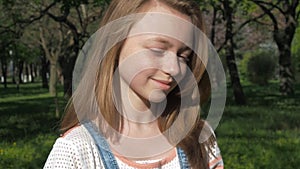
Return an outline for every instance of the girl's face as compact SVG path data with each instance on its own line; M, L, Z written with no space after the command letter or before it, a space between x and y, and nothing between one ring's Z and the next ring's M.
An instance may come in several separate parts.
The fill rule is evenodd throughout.
M187 63L192 52L184 43L171 37L162 35L149 33L130 37L125 41L119 56L119 70L121 78L121 87L122 93L126 93L130 100L134 102L141 99L144 102L160 102L165 99L167 94L181 81L186 73ZM147 11L152 12L166 14L190 21L189 17L163 4L159 3L159 4L152 4L152 7ZM182 30L175 25L175 29L171 31L177 31L176 33L181 34L187 41L191 42L192 38L191 29ZM157 24L156 27L161 25Z

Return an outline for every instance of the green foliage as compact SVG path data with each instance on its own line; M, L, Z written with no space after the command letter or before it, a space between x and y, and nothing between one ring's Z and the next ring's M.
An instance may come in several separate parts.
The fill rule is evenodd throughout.
M260 85L267 85L269 80L273 78L274 76L275 71L277 63L277 58L276 53L270 51L270 50L264 49L266 50L262 50L252 51L244 54L243 60L241 62L240 70L242 76L247 77L248 80L253 83Z
M55 2L57 2L62 3L62 7L61 10L64 11L68 11L73 7L78 7L83 4L95 4L95 6L103 6L101 7L108 5L106 4L110 3L110 0L95 0L91 1L87 0L55 0Z
M94 1L97 7L98 6L102 6L103 7L108 5L109 4L111 0L94 0Z
M295 77L296 81L300 81L300 27L298 27L296 31L295 36L292 43L292 65L295 73ZM300 6L299 7L300 9Z
M41 50L38 48L30 48L24 44L22 43L17 43L15 46L15 51L12 51L16 54L14 55L15 59L17 59L22 60L27 62L28 63L32 63L36 62L39 58L39 57L41 54Z

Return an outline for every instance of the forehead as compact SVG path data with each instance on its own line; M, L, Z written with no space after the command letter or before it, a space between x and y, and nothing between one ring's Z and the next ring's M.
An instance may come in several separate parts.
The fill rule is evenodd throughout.
M154 12L168 14L176 16L187 21L191 22L191 20L190 16L187 15L163 3L158 1L159 0L152 0L147 3L143 5L142 10L139 12Z
M163 35L166 37L170 37L178 40L184 43L189 46L192 45L193 39L193 30L195 27L191 22L191 17L163 3L158 0L150 0L143 5L139 11L140 15L142 12L142 17L138 16L135 23L131 29L127 37L139 35L149 34L156 35Z
M147 34L161 35L166 37L170 37L174 39L176 39L188 45L188 46L192 46L193 38L193 33L194 25L190 22L180 17L175 14L172 14L164 12L154 12L150 11L150 12L145 13L145 15L135 23L130 31L128 36L130 37L131 36Z

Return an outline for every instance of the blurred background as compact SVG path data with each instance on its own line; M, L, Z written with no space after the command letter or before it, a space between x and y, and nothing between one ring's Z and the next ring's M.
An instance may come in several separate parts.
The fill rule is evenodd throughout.
M208 37L214 45L224 66L227 78L227 100L222 119L216 131L219 146L222 152L225 168L242 169L272 168L277 169L283 168L287 169L298 168L300 163L300 27L300 5L298 0L199 0L199 6L202 10L207 27L206 32ZM59 135L59 122L64 113L65 106L72 92L72 73L77 56L85 42L99 27L99 23L110 0L0 0L0 120L0 168L42 168L55 140Z

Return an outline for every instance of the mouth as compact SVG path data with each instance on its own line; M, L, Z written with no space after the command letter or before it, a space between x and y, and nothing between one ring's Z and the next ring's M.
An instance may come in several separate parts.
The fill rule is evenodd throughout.
M151 78L151 80L156 84L154 85L158 85L156 86L163 90L169 90L170 89L172 85L172 81L167 80L163 80Z

